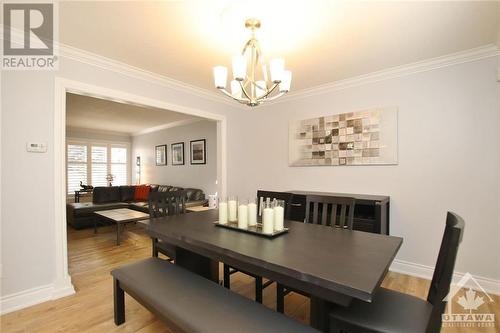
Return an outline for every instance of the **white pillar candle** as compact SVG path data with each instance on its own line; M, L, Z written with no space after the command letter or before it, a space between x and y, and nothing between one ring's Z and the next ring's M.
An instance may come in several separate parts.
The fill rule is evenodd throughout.
M248 227L248 209L247 205L243 204L240 204L238 208L238 227L242 229L247 229Z
M248 225L251 226L255 226L257 223L257 207L256 203L252 203L254 202L248 204Z
M219 202L219 224L226 224L228 221L228 206L227 202Z
M263 211L263 216L262 229L263 233L269 234L273 233L274 229L274 212L273 208L265 208Z
M275 208L274 206L274 229L278 231L283 230L284 226L284 208L280 206L276 206Z
M232 200L228 201L228 216L229 222L236 222L237 220L237 204L236 200Z

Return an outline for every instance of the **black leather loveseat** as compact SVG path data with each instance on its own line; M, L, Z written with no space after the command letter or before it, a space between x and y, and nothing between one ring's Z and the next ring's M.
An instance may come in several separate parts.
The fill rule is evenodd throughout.
M94 226L94 219L98 217L93 213L97 211L121 208L128 208L148 213L149 209L147 200L138 201L134 201L134 194L137 186L114 186L110 187L98 187L94 188L92 202L82 203L67 203L67 223L72 227L76 229L81 229ZM186 192L186 207L201 206L207 203L204 192L200 189L188 188L184 188L167 185L149 185L151 192L161 191L160 192L183 190Z

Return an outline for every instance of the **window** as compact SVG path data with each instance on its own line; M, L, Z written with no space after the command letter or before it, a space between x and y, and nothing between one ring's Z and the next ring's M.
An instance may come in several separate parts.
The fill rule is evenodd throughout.
M129 149L127 145L88 143L68 143L67 148L67 194L74 194L74 191L80 189L80 182L94 186L107 186L108 182L107 178L108 174L112 174L115 178L111 183L115 186L128 184L129 175L128 156Z
M93 187L100 186L107 186L107 180L106 178L108 173L107 170L107 146L92 146L91 156L92 160L92 171L91 178L92 182L91 183Z
M116 185L127 185L127 148L123 147L111 147L111 173L114 177L114 182L112 182Z
M69 194L74 194L74 191L80 189L80 182L87 183L87 146L83 145L69 144L67 150L67 188Z

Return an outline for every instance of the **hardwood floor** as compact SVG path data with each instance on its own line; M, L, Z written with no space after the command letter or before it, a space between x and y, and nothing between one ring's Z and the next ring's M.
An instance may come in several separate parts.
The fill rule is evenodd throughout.
M119 327L114 326L113 319L112 280L109 271L122 264L150 256L151 252L150 240L139 226L130 225L124 233L122 244L116 247L114 229L110 227L100 228L98 234L94 235L92 230L75 231L70 229L68 236L69 269L76 291L75 295L37 305L2 316L0 325L2 333L27 332L47 333L60 332L133 332L142 333L153 332L158 333L171 331L148 311L128 296L126 298L126 323ZM384 281L382 286L424 298L430 285L427 280L390 272ZM308 309L309 303L308 299L297 294L293 293L286 297L286 314L301 322L308 323L309 319ZM232 276L232 290L251 298L254 292L253 279L238 273ZM500 324L497 319L496 328L445 328L442 332L500 332ZM274 309L275 303L275 288L272 286L264 290L264 305ZM493 295L495 303L489 305L488 312L493 312L498 317L500 313L500 297Z

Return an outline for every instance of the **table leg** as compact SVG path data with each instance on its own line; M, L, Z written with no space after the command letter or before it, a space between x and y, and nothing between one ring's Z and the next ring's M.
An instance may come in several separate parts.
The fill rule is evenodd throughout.
M312 296L310 298L310 326L322 332L329 332L329 319L328 317L331 306L330 303L322 299Z
M329 331L337 332L333 327L331 331L330 329L329 314L333 308L338 306L347 307L352 303L352 297L345 295L341 294L337 294L332 297L331 301L327 301L321 298L314 296L310 296L310 326L319 330L322 332L331 332Z
M120 234L121 224L118 222L116 222L116 245L120 245Z
M175 255L175 264L215 282L215 283L219 283L219 263L206 257L187 250L182 248L177 247Z

